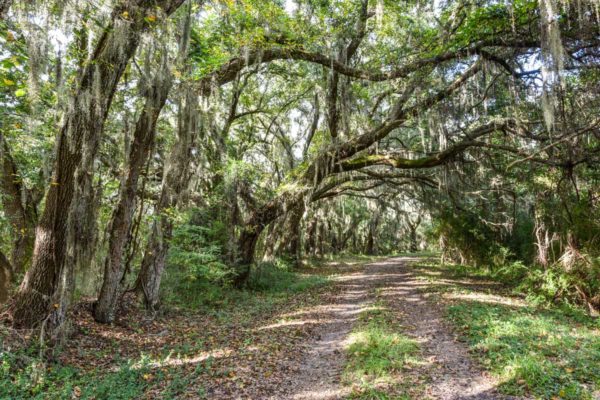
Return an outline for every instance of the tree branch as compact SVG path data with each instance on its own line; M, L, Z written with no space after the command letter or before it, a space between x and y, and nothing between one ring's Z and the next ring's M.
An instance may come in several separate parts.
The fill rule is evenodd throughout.
M515 125L515 120L509 119L500 122L495 121L472 130L468 135L469 138L453 145L445 150L428 156L416 159L409 159L396 154L382 154L364 155L348 160L344 160L338 163L338 168L339 172L356 170L375 165L388 165L394 168L405 169L422 169L435 167L443 164L457 154L470 147L477 146L482 143L474 140L477 138L499 130L504 130L509 126Z

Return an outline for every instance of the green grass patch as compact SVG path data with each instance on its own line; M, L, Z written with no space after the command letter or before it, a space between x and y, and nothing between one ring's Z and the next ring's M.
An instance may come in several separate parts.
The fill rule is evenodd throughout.
M44 400L66 399L105 400L124 400L145 398L147 390L153 387L160 387L162 398L174 398L187 391L199 374L210 368L210 359L198 364L192 371L183 371L176 367L157 368L152 366L150 358L143 356L136 361L129 360L115 363L110 372L100 368L87 371L54 363L44 363L29 357L22 351L18 353L3 352L0 356L0 399L23 400L27 399ZM196 392L197 398L204 398L203 387L198 385Z
M524 297L518 284L504 279L505 269L496 271L459 265L440 266L428 262L415 266L419 274L432 282L431 290L437 293L469 294L474 300L456 299L447 309L447 315L481 361L500 381L500 391L506 394L520 396L533 396L540 399L593 399L593 393L600 390L600 321L586 315L582 309L563 303L554 305L527 300L514 303L500 304L493 299L487 299L485 294L505 295L512 292ZM447 281L443 284L436 283L439 278L465 278L470 284ZM481 282L492 280L509 285L503 286L480 286ZM510 270L518 268L511 264Z
M542 399L591 399L594 392L600 390L600 320L589 317L582 309L563 303L556 305L523 300L523 307L486 302L483 291L503 295L517 293L524 297L520 287L504 277L507 272L452 264L441 266L435 263L421 263L414 266L421 276L433 283L430 290L438 294L446 292L457 294L482 294L482 300L456 300L447 309L447 315L457 328L486 368L500 379L500 392L511 395L526 395ZM473 285L465 285L460 282L437 284L439 278L465 278ZM481 282L491 280L501 283L506 286L493 286L478 287Z
M498 377L500 383L499 390L503 393L516 396L532 396L539 399L591 399L600 389L600 320L590 317L580 308L564 303L555 305L534 301L530 298L514 303L500 304L493 298L486 298L487 293L504 296L508 293L519 294L523 299L522 284L506 279L504 275L518 267L513 265L505 270L492 270L452 264L443 266L435 263L424 262L414 265L420 276L433 283L429 289L439 295L443 293L458 294L469 294L472 299L456 299L447 308L447 316L485 367ZM502 283L498 286L480 285L491 280ZM466 279L468 284L452 282L453 278ZM443 283L437 283L440 278L451 278Z
M362 313L358 326L353 331L350 337L351 342L347 350L347 362L343 377L345 384L353 386L352 399L397 399L410 398L407 394L403 394L400 380L397 375L404 368L410 368L419 363L419 348L416 341L402 334L394 316L379 302L370 309Z
M16 353L2 352L0 356L0 399L70 399L74 398L85 399L106 399L115 400L140 398L148 386L147 376L150 371L144 359L137 363L124 362L116 366L113 372L95 370L90 372L83 372L75 368L43 363L23 353Z
M519 308L472 301L467 301L448 307L448 316L463 333L472 348L485 364L501 381L500 389L503 393L513 395L533 395L537 398L591 399L593 392L600 389L600 334L598 322L581 314L567 314L561 310L543 310L533 307L525 307Z

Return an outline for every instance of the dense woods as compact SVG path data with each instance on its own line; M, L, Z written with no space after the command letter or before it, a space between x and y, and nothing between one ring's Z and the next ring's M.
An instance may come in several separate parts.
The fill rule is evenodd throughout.
M374 256L427 251L446 265L463 265L467 275L487 274L542 308L567 305L594 317L600 313L600 3L596 0L401 0L171 0L0 1L0 298L6 332L25 332L52 352L69 342L82 309L99 324L113 324L133 303L149 316L169 312L174 298L218 295L220 290L251 294L261 286L281 283L277 270L301 271L314 261L359 254Z

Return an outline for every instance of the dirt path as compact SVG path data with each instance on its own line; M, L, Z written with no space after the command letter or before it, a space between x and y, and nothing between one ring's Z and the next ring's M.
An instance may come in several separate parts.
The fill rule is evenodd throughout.
M305 343L302 359L290 368L293 373L288 381L273 390L270 399L317 399L328 400L345 398L350 390L340 382L345 360L344 350L350 333L358 316L372 301L373 289L378 288L378 296L402 311L404 317L401 322L404 328L404 333L417 339L429 364L424 369L430 379L425 398L452 400L480 399L485 400L508 399L495 391L496 382L486 374L472 361L464 344L457 342L449 327L445 325L440 310L428 303L424 290L431 283L418 279L408 264L414 259L404 257L390 259L365 266L364 272L342 276L338 284L343 288L337 296L333 296L330 302L298 317L317 323L312 339Z
M342 276L338 278L339 294L331 298L331 302L301 315L305 320L318 321L313 339L304 345L304 358L293 367L296 372L286 384L284 388L279 388L281 392L273 395L270 399L326 400L343 398L349 394L349 389L341 384L341 380L345 359L345 349L349 335L360 313L366 309L371 301L369 297L369 292L375 269L374 265L365 267L365 271Z
M424 289L432 283L419 279L410 266L410 262L418 260L404 257L391 259L379 267L379 274L388 277L382 294L402 310L404 317L403 324L406 328L405 333L417 339L421 344L425 357L431 364L429 368L431 381L426 391L427 396L434 399L455 400L464 400L468 399L489 400L513 398L498 394L495 389L497 382L480 368L470 357L466 345L457 341L451 329L443 319L442 310L427 300Z

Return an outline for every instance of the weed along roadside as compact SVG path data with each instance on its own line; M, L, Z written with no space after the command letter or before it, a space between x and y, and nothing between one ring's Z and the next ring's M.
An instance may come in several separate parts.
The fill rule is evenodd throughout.
M581 308L564 303L560 304L539 303L539 296L530 294L532 289L518 285L508 285L491 271L473 268L469 278L468 267L451 265L441 266L435 262L422 262L415 265L417 277L429 283L426 291L431 297L432 302L440 305L444 311L444 317L452 326L458 338L465 343L476 360L497 379L499 391L504 394L518 397L548 399L598 399L600 384L600 324L597 318L591 317Z

